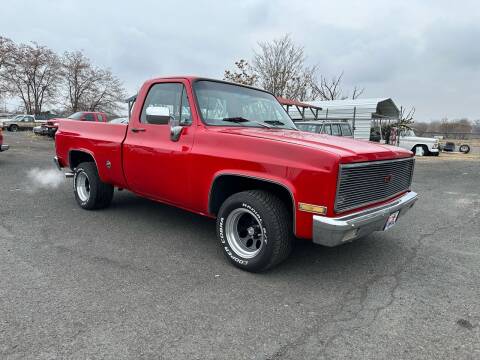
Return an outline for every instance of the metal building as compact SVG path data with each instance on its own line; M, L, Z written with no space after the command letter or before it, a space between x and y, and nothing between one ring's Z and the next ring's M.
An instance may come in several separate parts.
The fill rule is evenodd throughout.
M372 98L367 99L320 101L309 101L303 102L319 110L314 115L312 111L299 112L298 108L293 106L288 109L289 115L294 121L309 120L314 120L315 116L319 120L348 120L354 130L354 136L356 139L369 140L370 136L370 130L374 122L378 122L383 120L390 121L397 121L401 112L391 98Z

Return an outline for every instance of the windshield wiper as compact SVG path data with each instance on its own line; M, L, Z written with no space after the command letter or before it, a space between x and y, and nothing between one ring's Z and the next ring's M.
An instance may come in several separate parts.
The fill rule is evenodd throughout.
M237 123L252 122L261 126L268 128L272 128L273 127L264 123L253 120L251 120L241 117L230 117L228 118L223 118L222 121L229 122Z
M288 129L295 130L298 130L293 127L289 126L288 126L284 123L278 120L266 120L263 122L276 126L286 126L287 130Z
M278 120L266 120L263 122L273 125L279 125L281 126L286 124Z

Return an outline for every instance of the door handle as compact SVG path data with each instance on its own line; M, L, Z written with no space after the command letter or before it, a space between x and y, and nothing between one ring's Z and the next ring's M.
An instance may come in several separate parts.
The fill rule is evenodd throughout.
M132 128L131 131L135 133L139 132L143 132L147 129L143 128Z

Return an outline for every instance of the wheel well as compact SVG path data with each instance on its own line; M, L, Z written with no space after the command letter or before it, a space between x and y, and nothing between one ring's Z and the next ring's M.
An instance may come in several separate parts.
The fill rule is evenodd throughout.
M417 144L413 146L411 150L413 152L414 152L416 147L423 147L425 151L427 151L428 153L429 150L427 145L425 144Z
M72 170L77 167L80 163L85 162L95 162L94 158L89 154L83 151L73 150L72 150L69 155L69 161L70 167Z
M289 190L284 186L271 181L235 175L221 175L215 179L210 191L209 206L209 212L216 215L224 201L230 196L236 193L247 190L265 190L274 194L285 203L288 210L293 220L293 211L294 207L293 196Z

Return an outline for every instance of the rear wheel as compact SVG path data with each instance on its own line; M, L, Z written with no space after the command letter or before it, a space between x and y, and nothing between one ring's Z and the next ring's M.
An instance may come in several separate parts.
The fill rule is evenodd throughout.
M83 208L88 210L104 208L110 205L113 195L113 191L114 189L112 185L104 183L99 178L97 169L94 163L90 162L83 162L75 169L75 173L73 183L75 198L78 204Z
M293 246L292 225L291 217L285 204L278 198L269 192L258 190L251 190L238 193L231 196L222 204L217 219L217 232L224 254L230 262L241 269L253 272L258 272L266 270L276 265L286 259L290 253Z
M459 151L462 153L466 154L470 152L470 146L466 144L462 144L461 146L460 144Z

